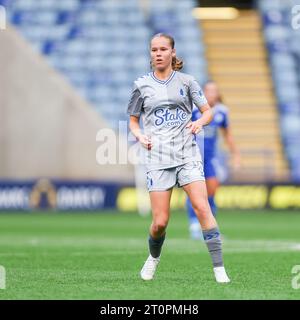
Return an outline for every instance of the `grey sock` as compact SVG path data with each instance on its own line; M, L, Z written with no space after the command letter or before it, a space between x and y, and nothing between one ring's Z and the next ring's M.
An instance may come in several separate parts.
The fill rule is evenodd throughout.
M150 234L149 237L149 250L152 257L156 258L160 256L162 246L165 239L165 233L164 235L157 239L154 239Z
M223 266L222 247L222 243L221 241L219 229L217 227L209 230L203 230L203 236L211 256L213 264L214 267L218 267Z

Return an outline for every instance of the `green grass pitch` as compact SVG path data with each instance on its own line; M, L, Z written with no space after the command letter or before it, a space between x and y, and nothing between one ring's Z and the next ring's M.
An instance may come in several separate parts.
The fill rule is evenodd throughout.
M8 213L0 214L0 265L6 269L6 289L0 290L0 299L141 299L296 299L300 299L300 290L292 289L292 269L294 265L300 265L300 214L292 211L220 211L218 217L219 226L224 236L223 248L225 265L232 282L228 284L218 284L214 281L210 258L204 243L189 239L186 215L182 212L172 213L160 264L154 281L144 283L139 277L139 272L148 254L147 239L150 217L143 218L134 213L25 213Z

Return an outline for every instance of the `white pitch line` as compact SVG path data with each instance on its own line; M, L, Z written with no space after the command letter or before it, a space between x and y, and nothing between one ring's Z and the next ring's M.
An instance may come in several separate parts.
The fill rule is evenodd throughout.
M109 252L128 252L136 250L142 250L148 247L147 239L133 238L129 239L117 238L103 238L91 237L93 238L83 237L74 238L72 237L60 237L55 239L46 237L34 237L36 238L18 239L0 239L0 246L7 246L7 245L15 247L22 246L22 248L31 247L33 246L37 248L66 247L72 248L76 250L77 253L82 251L77 249L99 249L99 253L106 249ZM226 238L223 243L224 252L262 252L266 251L273 252L300 251L300 241L272 240L263 240L265 239L254 240L228 239ZM169 252L174 252L178 253L182 251L188 253L202 252L207 250L205 243L200 241L192 240L185 238L167 238L165 244L165 245ZM9 253L2 253L0 248L0 255L9 255Z

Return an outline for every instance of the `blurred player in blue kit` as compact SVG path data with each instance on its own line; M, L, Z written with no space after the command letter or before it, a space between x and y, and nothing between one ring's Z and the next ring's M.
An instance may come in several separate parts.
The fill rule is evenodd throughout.
M211 257L216 281L220 283L225 283L230 281L226 273L223 262L221 237L218 226L209 206L201 156L200 152L194 137L201 131L203 126L207 125L212 119L211 109L200 87L195 78L187 74L179 72L183 63L176 56L174 39L170 36L165 34L157 34L151 39L150 46L151 63L153 71L137 79L134 84L127 112L130 117L129 126L132 133L143 147L145 165L152 212L152 222L149 232L148 244L150 253L140 273L142 280L152 280L154 276L161 257L161 251L166 235L166 231L170 215L170 201L173 187L178 186L183 188L189 198L202 227L204 239ZM191 122L193 105L197 106L202 114L201 118ZM143 132L141 129L139 121L141 117L143 121Z
M209 202L211 210L214 216L216 216L217 210L215 202L215 196L217 189L224 178L222 178L220 173L223 168L224 171L224 164L221 164L218 158L218 133L221 129L225 141L229 148L232 158L234 168L239 168L240 164L240 156L234 141L229 123L229 119L228 108L223 104L216 82L210 81L204 85L204 94L212 110L213 115L213 119L207 126L203 127L204 133L204 137L200 135L195 136L197 143L201 151L204 162L204 172ZM189 222L190 235L192 239L199 239L203 240L202 230L190 200L187 197L187 207ZM192 121L202 118L198 108L193 108Z

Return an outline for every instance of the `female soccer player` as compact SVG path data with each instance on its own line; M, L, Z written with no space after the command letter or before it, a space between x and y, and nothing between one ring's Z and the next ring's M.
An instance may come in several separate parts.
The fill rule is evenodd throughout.
M133 90L128 107L130 118L129 126L131 131L144 148L147 173L147 180L152 212L152 223L150 227L149 244L150 254L143 267L140 274L143 280L152 280L160 259L162 246L165 238L170 212L170 201L172 190L175 185L182 187L190 199L203 230L203 235L212 259L214 274L217 282L224 283L230 281L224 269L219 228L214 217L211 212L208 202L200 152L194 138L204 125L208 124L212 118L211 110L199 85L192 76L177 71L182 68L182 61L176 58L175 43L173 37L161 33L154 36L151 40L150 45L151 63L153 71L135 81ZM191 122L193 103L199 108L202 113L201 119ZM142 115L144 132L140 130L139 119Z
M217 149L218 129L221 129L224 136L224 139L229 148L233 161L234 167L237 168L240 166L240 156L231 133L228 117L228 108L223 104L216 82L210 81L204 85L204 93L213 113L213 119L204 129L204 140L197 138L196 140L200 150L203 150L204 166L204 172L208 196L208 199L213 215L216 216L217 208L214 199L216 191L220 183L217 172L218 161L216 155ZM187 199L187 206L189 221L190 236L194 239L203 239L201 228L194 210L189 199ZM192 116L192 121L198 120L201 116L198 108L194 108Z

